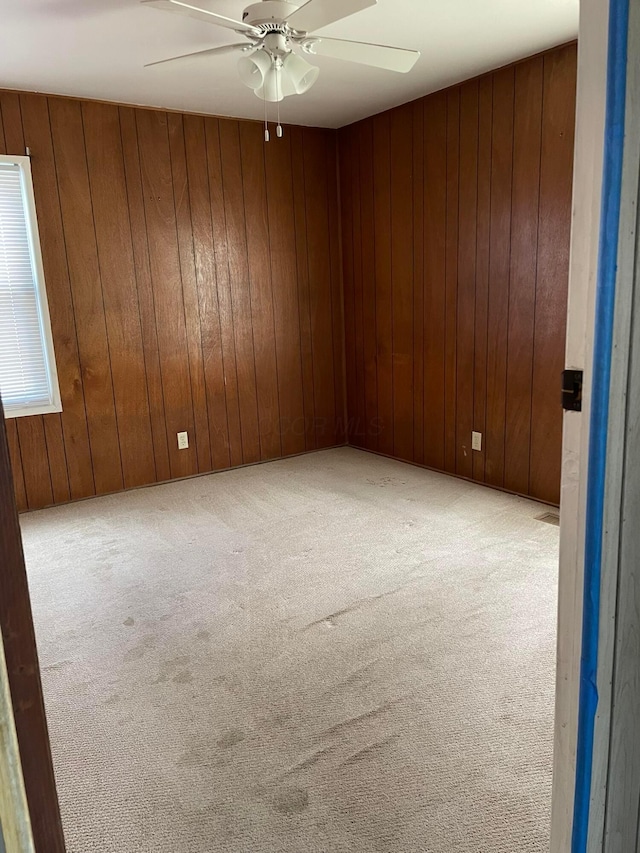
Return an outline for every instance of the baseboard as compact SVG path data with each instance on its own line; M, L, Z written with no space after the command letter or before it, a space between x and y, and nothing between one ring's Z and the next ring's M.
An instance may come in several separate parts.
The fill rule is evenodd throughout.
M130 487L74 499L67 501L50 504L43 507L21 510L20 515L73 504L104 497L131 492L213 475L221 475L233 471L300 457L348 446L346 442L329 446L313 449L249 463L192 474L182 477L178 477Z
M346 446L361 451L402 463L447 476L473 484L532 501L544 506L548 506L559 509L559 505L555 503L545 501L527 494L521 493L491 484L478 481L468 477L443 470L410 460L403 459L396 456L368 448L363 447L353 444L347 442Z

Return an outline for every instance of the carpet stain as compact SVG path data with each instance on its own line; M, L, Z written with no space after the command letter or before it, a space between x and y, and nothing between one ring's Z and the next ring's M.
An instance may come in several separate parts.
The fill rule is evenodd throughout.
M211 765L211 759L207 749L200 746L194 746L180 756L177 762L178 767L187 767L191 768L196 767L206 767Z
M276 812L289 816L303 813L308 808L309 802L309 795L306 789L295 787L286 787L276 792L273 797L272 802L273 807Z
M62 660L64 661L57 662L43 667L43 671L48 672L54 672L63 670L72 665L73 662L70 660Z
M383 477L376 479L366 479L367 484L379 487L384 488L388 486L405 485L406 481L400 479L395 477Z
M142 638L142 640L126 652L124 656L125 662L131 662L141 660L146 654L156 643L156 639L155 635L147 635Z
M158 684L166 683L170 679L176 683L190 683L193 679L192 673L185 668L190 664L191 660L190 655L181 655L161 662L158 677L151 683Z
M128 617L123 623L124 626L130 627L134 625L135 621L132 617Z
M200 630L197 634L196 636L198 640L205 641L210 639L211 635L210 631L204 630Z
M245 740L245 734L241 731L237 729L232 729L227 732L217 741L216 745L221 749L229 749L237 745Z

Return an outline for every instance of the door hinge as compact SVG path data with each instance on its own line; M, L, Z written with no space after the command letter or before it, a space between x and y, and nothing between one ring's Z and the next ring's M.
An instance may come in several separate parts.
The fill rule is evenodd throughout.
M565 411L582 411L583 370L568 369L563 371L562 378L562 405Z

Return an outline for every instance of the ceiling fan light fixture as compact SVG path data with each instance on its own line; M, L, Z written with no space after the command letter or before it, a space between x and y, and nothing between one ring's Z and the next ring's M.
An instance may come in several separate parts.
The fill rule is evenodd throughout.
M304 94L311 88L319 77L320 69L310 64L302 57L292 52L284 59L283 66L283 70L285 75L292 87L295 94Z
M272 64L272 58L265 50L258 50L250 56L244 56L239 59L238 64L238 70L241 81L249 88L255 91L259 90L263 86L266 76L270 72Z
M242 21L231 19L196 5L199 0L141 0L143 5L174 12L225 28L246 37L250 44L225 45L149 64L155 65L176 61L183 61L195 56L212 56L241 51L243 55L237 64L241 81L261 99L277 103L290 95L307 93L319 77L320 69L307 62L298 52L347 61L402 73L410 72L421 55L418 51L384 45L317 36L314 32L377 4L377 0L260 0L244 10Z

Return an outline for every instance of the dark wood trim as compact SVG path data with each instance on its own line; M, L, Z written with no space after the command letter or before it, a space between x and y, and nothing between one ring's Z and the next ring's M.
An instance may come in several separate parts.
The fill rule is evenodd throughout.
M52 761L40 676L38 658L21 537L15 500L3 408L0 400L0 567L0 625L3 639L26 793L29 807L36 853L64 853L65 847Z

